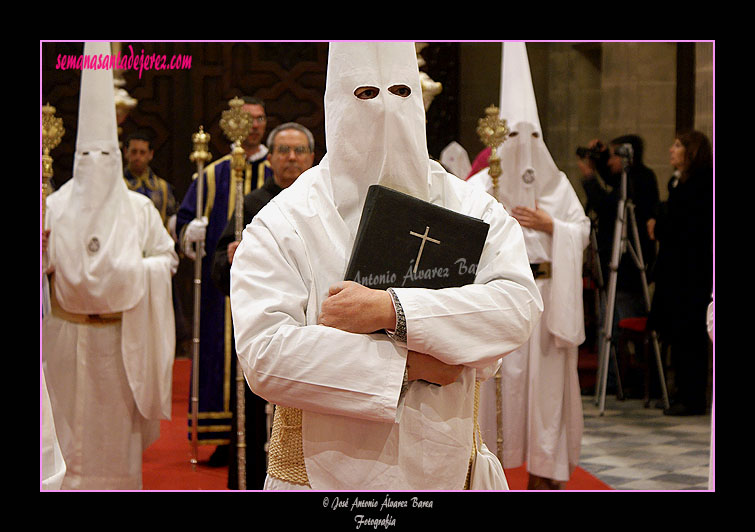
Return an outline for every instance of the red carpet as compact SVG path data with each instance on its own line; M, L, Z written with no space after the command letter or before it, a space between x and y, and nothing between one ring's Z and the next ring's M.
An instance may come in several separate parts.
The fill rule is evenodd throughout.
M147 449L143 456L143 478L142 482L144 490L227 490L227 467L208 467L207 462L216 446L210 445L199 445L198 450L198 464L194 470L190 461L192 456L191 442L188 437L188 415L191 374L191 359L179 358L175 360L173 371L174 378L172 391L173 399L171 421L162 420L160 438Z
M573 473L569 481L566 483L565 490L575 491L612 490L612 488L583 469L578 466ZM511 490L526 490L528 479L528 475L526 471L526 466L513 469L505 469L508 484Z
M227 490L227 467L208 467L207 461L214 450L214 446L199 446L199 462L194 470L190 462L191 456L191 445L187 435L187 425L191 360L179 357L174 363L173 401L172 420L161 422L161 437L145 451L143 459L143 490ZM577 468L565 488L569 490L610 490L610 487L581 468ZM527 483L527 474L524 466L519 468L505 470L510 489L515 490L525 490Z

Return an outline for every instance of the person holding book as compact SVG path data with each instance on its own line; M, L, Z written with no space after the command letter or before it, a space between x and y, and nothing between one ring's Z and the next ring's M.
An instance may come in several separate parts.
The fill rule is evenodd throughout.
M325 96L326 152L320 163L302 174L296 182L273 198L245 229L231 268L231 305L238 357L252 391L276 405L265 489L428 489L464 489L473 452L474 391L477 382L494 374L503 356L525 343L542 312L542 302L529 265L520 227L493 198L471 187L430 160L427 151L424 110L414 44L410 43L338 43L330 44ZM377 184L396 189L421 201L481 219L490 225L471 285L438 289L394 287L390 290L372 289L344 279L369 186ZM442 242L441 228L432 227L429 235ZM398 254L397 248L387 241L384 254Z
M525 43L503 43L500 116L506 119L511 133L499 149L502 169L496 196L522 227L528 255L544 305L543 317L526 344L503 360L501 371L501 432L503 441L502 460L505 468L516 468L525 464L529 475L528 489L561 489L579 462L583 424L581 396L577 369L578 347L585 339L582 293L582 259L589 237L590 221L566 175L557 168L544 142L532 85ZM497 441L496 391L492 379L481 387L480 422L484 437L491 448ZM492 191L492 180L487 169L469 178L468 182Z

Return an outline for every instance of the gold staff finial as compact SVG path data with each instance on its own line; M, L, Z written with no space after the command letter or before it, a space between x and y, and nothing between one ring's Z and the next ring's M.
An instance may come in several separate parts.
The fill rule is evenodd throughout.
M491 148L491 155L489 159L489 174L492 179L493 183L494 196L497 197L497 193L498 179L501 174L500 156L498 154L497 149L506 139L510 131L507 126L506 120L499 117L499 110L497 106L491 105L485 109L486 117L478 119L477 133L484 145Z
M43 177L50 178L53 176L52 159L49 154L51 150L58 146L65 132L61 118L55 116L56 109L48 103L42 107L42 137L43 159Z
M192 137L194 151L190 155L190 160L195 163L200 162L209 162L211 159L211 155L209 151L210 133L204 132L202 124L201 126L200 124L199 131L193 134Z
M239 143L249 134L252 128L252 115L243 109L244 102L242 98L235 97L229 101L229 109L223 111L222 116L220 121L220 125L226 135L232 142Z
M42 176L43 180L42 187L42 208L44 213L46 198L49 193L49 181L53 176L53 160L49 152L59 145L65 132L63 125L62 118L55 116L56 109L48 103L42 107Z
M244 102L241 98L235 97L229 101L230 109L223 111L220 123L221 128L226 136L234 145L232 152L231 167L234 179L243 179L243 172L245 165L245 153L241 145L242 141L249 135L253 126L252 117L250 113L242 109Z

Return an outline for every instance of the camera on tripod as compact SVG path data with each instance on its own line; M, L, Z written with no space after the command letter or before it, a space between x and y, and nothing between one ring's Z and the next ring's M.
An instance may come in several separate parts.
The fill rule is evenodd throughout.
M632 145L627 143L621 145L614 148L614 154L629 161L630 165L632 160L634 152Z
M587 158L592 160L596 162L600 160L603 155L604 147L602 143L598 142L595 146L591 148L585 147L577 147L576 152L577 157L581 159Z

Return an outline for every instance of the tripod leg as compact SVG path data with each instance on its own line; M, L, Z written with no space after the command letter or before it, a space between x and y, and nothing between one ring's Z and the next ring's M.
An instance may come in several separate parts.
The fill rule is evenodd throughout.
M605 313L606 307L605 287L604 286L595 227L591 227L590 236L590 242L594 281L596 285L595 298L595 304L598 314ZM599 384L602 380L603 365L601 357L599 356L602 345L604 333L603 328L603 324L599 324L596 343L598 352L598 365L594 390L594 401L597 406L599 402L600 388Z
M663 366L662 359L656 332L651 330L651 333L656 361L659 373L659 381L661 388L664 406L667 410L670 406L665 377L663 370Z
M594 401L596 406L600 405L600 400L602 387L603 377L603 372L605 371L602 354L603 350L603 333L601 333L598 354L598 366L596 378L595 390L595 394Z
M640 270L646 309L649 314L651 308L649 292L646 273L646 267L643 260L642 252L636 220L634 213L634 205L628 201L628 212L632 227L632 231L635 244L635 260ZM670 408L662 360L657 336L655 331L651 331L656 361L659 377L665 408Z
M624 395L621 380L621 372L619 368L617 353L617 346L612 344L611 349L611 358L614 364L615 369L616 373L616 397L622 400L624 399Z
M616 271L612 270L609 281L609 295L606 307L606 314L604 317L604 332L599 357L600 378L599 397L598 403L600 415L603 415L605 407L605 399L611 347L613 317L615 297L616 279Z
M623 249L623 242L626 236L626 203L624 199L618 202L617 217L614 229L614 236L607 296L606 305L606 314L604 318L604 335L599 360L603 367L600 392L599 409L600 416L604 414L609 358L610 360L611 343L613 336L613 325L619 264Z

